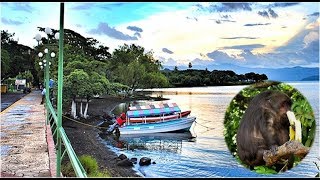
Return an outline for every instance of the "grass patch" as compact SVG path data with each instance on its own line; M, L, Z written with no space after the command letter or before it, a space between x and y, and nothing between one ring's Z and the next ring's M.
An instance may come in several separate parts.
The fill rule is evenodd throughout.
M86 172L88 177L111 177L110 173L106 170L102 171L99 170L99 167L97 162L95 158L94 158L89 155L83 155L79 157L79 160ZM62 173L65 177L76 177L76 175L70 162L69 162L66 164L62 165L61 169Z

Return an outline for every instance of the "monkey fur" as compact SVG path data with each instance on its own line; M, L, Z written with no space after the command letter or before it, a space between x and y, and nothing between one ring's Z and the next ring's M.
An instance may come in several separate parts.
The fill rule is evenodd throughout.
M290 124L288 118L286 114L287 111L291 110L292 101L286 94L279 91L275 91L267 90L255 96L250 102L240 122L239 128L237 132L236 140L237 144L237 152L242 162L246 164L251 168L254 166L265 165L263 158L263 154L264 150L270 150L282 145L289 140L289 128Z

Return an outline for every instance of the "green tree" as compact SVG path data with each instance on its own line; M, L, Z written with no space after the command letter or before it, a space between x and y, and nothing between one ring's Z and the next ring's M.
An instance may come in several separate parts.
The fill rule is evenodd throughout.
M87 113L90 99L91 99L96 95L100 95L106 93L110 87L110 84L104 73L103 67L106 66L105 63L93 60L90 61L83 57L79 55L78 60L74 61L68 63L66 67L66 73L71 73L66 76L66 81L65 85L66 89L76 89L78 90L65 91L72 100L71 111L72 116L76 119L76 105L75 101L76 97L80 97L80 117L88 118ZM83 99L87 100L84 112L83 111ZM100 65L102 68L96 67Z
M160 73L160 69L162 68L161 63L157 60L153 58L153 52L145 52L144 47L133 45L135 44L129 45L125 44L114 51L110 60L108 67L110 73L108 77L109 77L115 82L121 83L128 86L133 90L137 88L146 88L159 87L163 85L167 85L168 81L164 75ZM159 75L158 79L155 75Z
M1 80L7 79L7 78L11 77L15 77L21 72L28 71L28 70L34 75L32 76L36 76L36 72L34 68L34 50L27 46L21 45L23 44L18 44L18 42L13 39L15 33L12 33L12 34L7 31L2 30L1 33L1 59L2 63L0 64L4 63L1 67L4 71L1 70Z
M71 114L73 118L77 118L76 107L76 99L77 97L84 98L86 95L86 91L90 88L89 83L89 79L90 81L89 75L81 69L75 69L75 70L71 72L68 76L65 77L64 84L64 94L65 96L69 96L72 100L71 110Z
M1 77L5 77L7 73L8 74L10 70L10 59L8 51L4 49L1 49Z

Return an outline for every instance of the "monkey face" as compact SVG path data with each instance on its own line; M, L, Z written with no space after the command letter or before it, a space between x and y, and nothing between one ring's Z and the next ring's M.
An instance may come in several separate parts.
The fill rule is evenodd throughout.
M290 101L285 101L283 102L282 102L279 109L279 113L282 115L284 115L289 111L291 111L291 106L292 102Z
M269 104L273 110L275 110L278 115L282 117L285 117L287 112L292 110L291 109L292 101L289 96L284 93L276 91L275 91L271 93L270 94L267 99L268 99Z

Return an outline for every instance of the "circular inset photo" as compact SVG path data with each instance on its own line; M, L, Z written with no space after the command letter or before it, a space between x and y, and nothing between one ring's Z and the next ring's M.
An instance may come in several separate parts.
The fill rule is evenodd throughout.
M308 153L314 141L316 130L316 126L315 117L311 106L307 100L298 90L287 84L279 82L270 81L255 84L243 89L234 97L229 105L225 114L224 125L224 135L225 141L230 151L239 163L251 170L263 174L276 174L290 169L298 165L301 161Z

